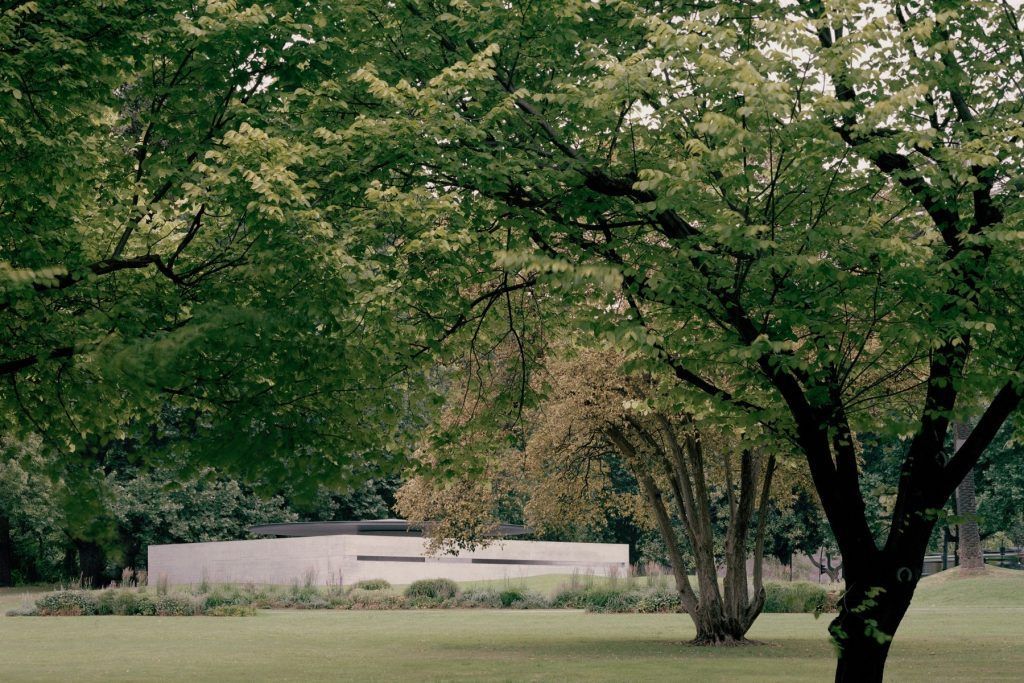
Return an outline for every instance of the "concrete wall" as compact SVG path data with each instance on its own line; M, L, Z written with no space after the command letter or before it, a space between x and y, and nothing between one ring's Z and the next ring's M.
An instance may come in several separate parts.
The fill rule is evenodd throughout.
M529 541L498 541L475 551L463 551L456 555L427 555L426 540L421 538L362 535L326 536L150 546L148 570L151 582L164 578L171 584L199 583L204 580L214 583L247 583L284 584L312 582L319 585L338 584L350 585L363 579L382 578L394 584L406 584L418 579L446 577L457 581L519 578L544 574L591 573L595 575L614 573L624 576L628 567L628 544L568 543Z
M152 545L148 547L148 570L151 583L164 576L169 584L197 584L205 580L216 583L290 584L294 581L305 582L307 574L312 576L314 583L321 585L337 582L338 572L343 571L345 536L325 536L182 544Z

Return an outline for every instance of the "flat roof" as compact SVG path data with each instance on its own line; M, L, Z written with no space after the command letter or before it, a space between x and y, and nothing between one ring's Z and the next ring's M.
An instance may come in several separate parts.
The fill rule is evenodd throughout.
M422 536L432 523L415 524L401 519L383 519L377 520L302 522L255 525L248 528L253 534L283 537L303 537L337 535ZM523 525L499 524L487 535L493 537L517 536L529 533L529 529Z

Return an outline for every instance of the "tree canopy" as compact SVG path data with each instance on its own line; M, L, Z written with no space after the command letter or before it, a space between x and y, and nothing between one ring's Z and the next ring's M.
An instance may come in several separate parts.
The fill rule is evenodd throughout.
M804 456L842 553L850 591L831 632L841 647L839 679L879 678L891 639L916 587L923 554L939 509L1021 399L1020 129L1021 24L1012 6L1002 3L810 1L794 3L517 3L510 6L468 3L444 9L423 2L359 9L376 51L348 82L322 87L320 98L344 97L357 82L370 102L354 126L324 124L343 151L358 143L375 150L383 172L373 196L411 217L425 200L458 206L458 218L421 229L453 236L474 278L464 284L466 306L480 314L502 300L508 288L533 286L538 305L648 359L647 368L677 377L679 402L695 413L763 427ZM907 439L895 502L884 543L874 542L859 481L857 432L868 429ZM950 420L975 417L976 428L954 456L947 447Z
M5 340L2 418L21 431L38 431L57 448L86 448L166 397L196 415L196 437L212 460L245 472L254 467L339 480L401 459L394 455L419 361L464 356L482 374L500 344L512 349L523 371L498 403L515 411L526 395L528 369L543 355L549 323L567 324L638 359L632 367L675 382L665 404L717 425L727 424L803 457L842 554L848 590L831 632L840 647L839 680L880 680L889 644L910 602L937 513L1021 401L1022 363L1022 26L1012 2L820 0L673 3L639 1L322 3L225 1L196 4L167 1L120 4L22 2L3 9L0 57L0 212ZM905 439L893 506L882 542L873 535L860 480L861 432ZM955 454L948 444L953 419L976 425Z
M158 425L168 408L185 417L197 468L213 464L234 473L308 484L357 482L376 471L393 471L402 461L402 435L415 423L417 374L405 372L416 335L401 318L405 312L394 298L396 267L387 234L350 206L365 189L358 167L335 169L325 177L308 171L325 168L301 116L301 70L332 41L311 36L322 19L307 3L291 2L8 2L0 14L0 314L4 345L0 360L0 423L7 434L37 433L52 451L95 460L107 441L124 437L134 423Z

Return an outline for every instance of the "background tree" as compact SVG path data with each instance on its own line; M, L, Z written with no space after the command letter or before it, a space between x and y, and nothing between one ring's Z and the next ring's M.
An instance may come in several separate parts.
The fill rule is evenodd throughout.
M526 522L543 530L574 526L600 527L608 509L633 510L633 515L646 517L662 539L684 608L696 625L699 644L740 643L763 606L762 564L765 526L775 458L754 452L757 444L723 434L709 426L697 427L691 415L669 412L659 404L659 388L654 380L624 371L625 359L613 353L586 352L576 357L548 357L540 380L546 388L542 402L524 418L525 448L522 453L506 451L488 460L484 475L435 484L428 479L413 480L401 490L400 508L414 520L440 519L432 534L464 545L481 538L500 521L501 499L523 495ZM625 474L633 479L636 493L617 494L614 475ZM747 561L753 557L752 590L748 584ZM694 569L699 583L695 591L688 575ZM719 564L725 567L723 588L719 588ZM515 477L499 476L502 471L517 473ZM713 518L720 511L723 521Z
M1022 446L1011 437L1013 425L1009 425L1000 435L996 442L979 463L977 471L978 491L978 517L984 538L992 538L996 549L1001 545L1024 548L1024 469L1019 465L1024 458Z
M984 555L981 539L979 522L977 514L975 472L973 466L957 486L956 495L957 514L960 519L957 534L960 565L962 571L973 572L985 569ZM960 448L970 433L970 425L965 422L955 422L952 429L953 435L954 452Z
M339 490L400 469L409 433L430 405L414 354L420 335L408 324L408 311L394 294L405 256L391 253L391 234L352 208L368 182L359 168L333 167L331 179L346 189L324 196L313 179L297 176L304 163L321 169L316 146L287 108L301 99L298 75L316 52L340 39L320 41L322 18L307 2L274 1L204 2L145 0L136 4L24 2L0 10L0 292L0 433L19 439L39 436L49 479L70 484L69 472L89 472L104 461L108 442L126 439L138 423L161 429L167 409L181 415L191 443L175 466L197 475L213 465L220 473L279 487ZM83 485L72 499L100 489ZM83 529L82 550L95 554Z
M804 556L822 573L827 574L831 582L839 581L842 575L842 560L836 557L837 549L821 510L812 493L805 486L797 486L788 497L781 496L771 504L767 514L765 553L777 559L783 564L789 566L789 578L793 579L793 565L795 556Z

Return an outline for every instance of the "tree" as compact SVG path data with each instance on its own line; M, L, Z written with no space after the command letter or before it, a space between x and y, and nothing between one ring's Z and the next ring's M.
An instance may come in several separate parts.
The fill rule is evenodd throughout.
M768 511L765 552L789 567L792 578L793 560L798 553L805 556L833 582L840 579L843 563L833 564L833 556L836 552L832 538L819 506L806 486L801 485L796 488L789 497L774 501Z
M304 484L280 491L264 482L234 480L210 468L195 472L185 454L189 446L187 435L172 430L155 439L147 428L136 425L130 438L111 442L97 461L88 460L75 468L65 459L61 467L39 462L47 453L37 438L23 443L0 439L0 521L8 521L7 536L0 525L0 560L8 559L6 579L12 582L81 582L98 587L123 577L125 571L146 570L146 547L153 544L235 540L250 537L250 525L305 520L362 519L388 516L397 484L394 480L370 481L344 493L321 486L311 492ZM46 473L62 471L62 479L51 480Z
M743 426L762 425L803 456L843 557L847 591L830 630L840 652L836 680L880 680L892 638L910 604L937 514L1021 399L1021 167L1021 20L1007 3L808 1L797 3L464 4L442 11L420 2L364 8L344 21L362 29L368 65L353 76L366 90L353 95L351 81L319 91L354 104L372 98L357 126L325 124L341 149L365 148L380 170L377 197L410 216L421 204L447 202L458 216L443 229L460 236L465 318L493 309L510 286L540 286L536 299L628 352L646 355L651 372L671 372L693 411L726 413ZM869 429L906 439L886 540L879 546L871 531L860 481L858 432ZM951 420L978 415L976 426L955 455L946 449ZM400 29L402 44L388 41Z
M1001 544L1024 548L1024 468L1019 467L1023 456L1020 443L1015 442L1010 436L1017 425L1006 426L993 445L979 463L977 468L978 516L984 538L998 537Z
M585 352L575 356L549 356L537 379L546 389L543 400L524 417L525 447L521 454L501 452L487 465L487 477L463 477L455 487L443 480L439 487L429 480L414 480L402 490L401 507L411 519L441 519L434 537L465 545L478 539L498 522L499 500L519 495L526 499L525 519L538 529L555 529L573 525L601 526L608 508L634 508L651 520L663 540L682 605L696 626L697 644L731 644L741 642L763 606L762 562L767 511L776 458L758 453L756 440L743 443L707 425L699 428L692 415L675 412L659 401L660 387L651 378L625 372L625 359L613 353ZM612 477L619 469L633 479L635 494L617 495ZM753 557L752 592L748 583L747 558ZM725 565L723 588L719 586L718 564ZM698 585L695 591L688 574L695 569ZM494 476L504 470L517 475L510 477Z
M977 516L975 474L973 466L966 474L957 487L956 494L957 513L961 520L958 525L957 536L961 571L972 572L985 569L985 565L979 523ZM970 433L970 425L957 421L953 426L954 449L959 450Z
M63 524L63 515L53 482L39 473L46 470L37 440L17 441L0 437L0 563L7 562L0 572L0 578L8 585L25 582L55 581L66 577L60 574L68 539L60 530Z
M213 465L238 476L309 486L340 486L393 472L403 463L403 439L417 419L413 405L421 378L408 360L414 340L393 290L398 259L387 253L388 237L359 219L335 190L336 204L322 201L314 182L299 179L295 169L307 163L317 166L315 145L293 144L295 119L286 113L299 82L295 77L322 45L313 41L318 13L308 2L190 2L158 0L116 4L89 0L72 4L50 1L13 3L0 17L0 267L0 323L5 335L0 361L0 432L16 437L38 434L58 471L66 460L97 459L109 440L123 438L133 423L159 422L168 405L188 416L193 471ZM333 179L357 197L367 188L360 178L333 168Z

